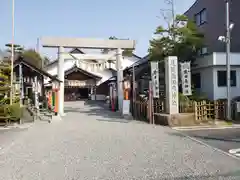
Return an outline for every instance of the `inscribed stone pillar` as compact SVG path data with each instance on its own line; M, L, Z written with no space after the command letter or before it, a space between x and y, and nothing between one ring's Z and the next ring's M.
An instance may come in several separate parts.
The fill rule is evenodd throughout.
M172 114L178 114L179 112L179 105L178 86L178 61L177 57L173 56L170 56L165 59L165 74L166 92L166 107L167 113Z

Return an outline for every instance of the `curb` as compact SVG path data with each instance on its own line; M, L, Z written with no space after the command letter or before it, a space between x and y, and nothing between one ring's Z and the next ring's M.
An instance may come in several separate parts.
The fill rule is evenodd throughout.
M172 129L180 131L184 131L195 130L212 130L217 129L215 130L220 129L218 130L223 129L235 129L240 128L240 125L229 125L227 126L200 126L184 127L172 127Z

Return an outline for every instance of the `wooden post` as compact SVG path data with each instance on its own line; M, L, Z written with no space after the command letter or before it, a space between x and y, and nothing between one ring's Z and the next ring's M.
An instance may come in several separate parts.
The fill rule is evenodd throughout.
M198 118L198 112L197 103L198 102L194 101L194 109L195 119L197 122Z
M48 93L49 101L49 105L51 109L52 107L52 92L50 90Z
M203 113L204 117L203 118L206 122L208 119L207 117L208 113L207 109L208 103L207 105L206 101L203 101L203 111L204 115Z
M97 93L96 95L97 91L97 88L95 84L94 89L95 101L97 100Z
M55 90L55 102L54 111L56 116L58 113L58 100L59 102L58 98L59 96L58 92L59 94L58 90Z
M219 117L218 110L217 103L218 102L214 101L214 124L216 124L216 119L220 118Z
M152 108L153 104L153 98L152 94L153 96L152 91L152 81L149 81L149 98L148 105L149 109L148 107L149 114L149 118L150 124L155 124L154 120L153 119L154 114L152 109L154 108Z

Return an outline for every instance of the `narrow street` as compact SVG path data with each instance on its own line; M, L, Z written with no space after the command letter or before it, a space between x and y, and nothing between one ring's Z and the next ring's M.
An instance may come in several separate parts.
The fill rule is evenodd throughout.
M148 180L171 179L183 180L188 179L240 179L240 161L215 150L211 148L200 144L182 135L176 131L166 127L148 125L140 122L123 120L115 113L109 111L99 104L78 102L65 103L67 116L66 114L63 121L51 123L41 122L36 123L27 130L21 131L12 143L5 146L0 152L0 180L33 180L37 179L46 180L85 180L100 179L104 180L113 179L115 180L120 179L124 180L135 179L137 180L144 179Z

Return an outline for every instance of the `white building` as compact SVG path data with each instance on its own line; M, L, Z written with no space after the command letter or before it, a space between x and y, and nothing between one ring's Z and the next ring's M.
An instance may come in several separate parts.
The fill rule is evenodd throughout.
M225 99L227 98L227 88L226 57L226 53L215 52L211 54L203 56L204 57L198 58L195 62L196 66L192 69L192 79L195 85L195 87L197 91L198 92L205 97L209 98L210 100ZM231 73L231 98L235 97L240 96L240 53L231 53L230 55Z
M105 61L100 59L92 60L81 60L81 55L85 53L79 49L74 49L68 53L73 56L71 57L67 52L64 64L65 78L65 100L74 93L79 94L86 98L91 93L91 99L104 100L106 96L109 92L108 91L108 80L114 76L116 76L116 61L115 52L110 52L106 55L109 55L109 60ZM140 60L141 58L135 55L131 57L123 57L122 64L122 70L130 66L134 63ZM58 60L55 60L48 65L45 69L48 73L54 76L57 75L58 69L57 64ZM91 55L89 53L89 58Z

